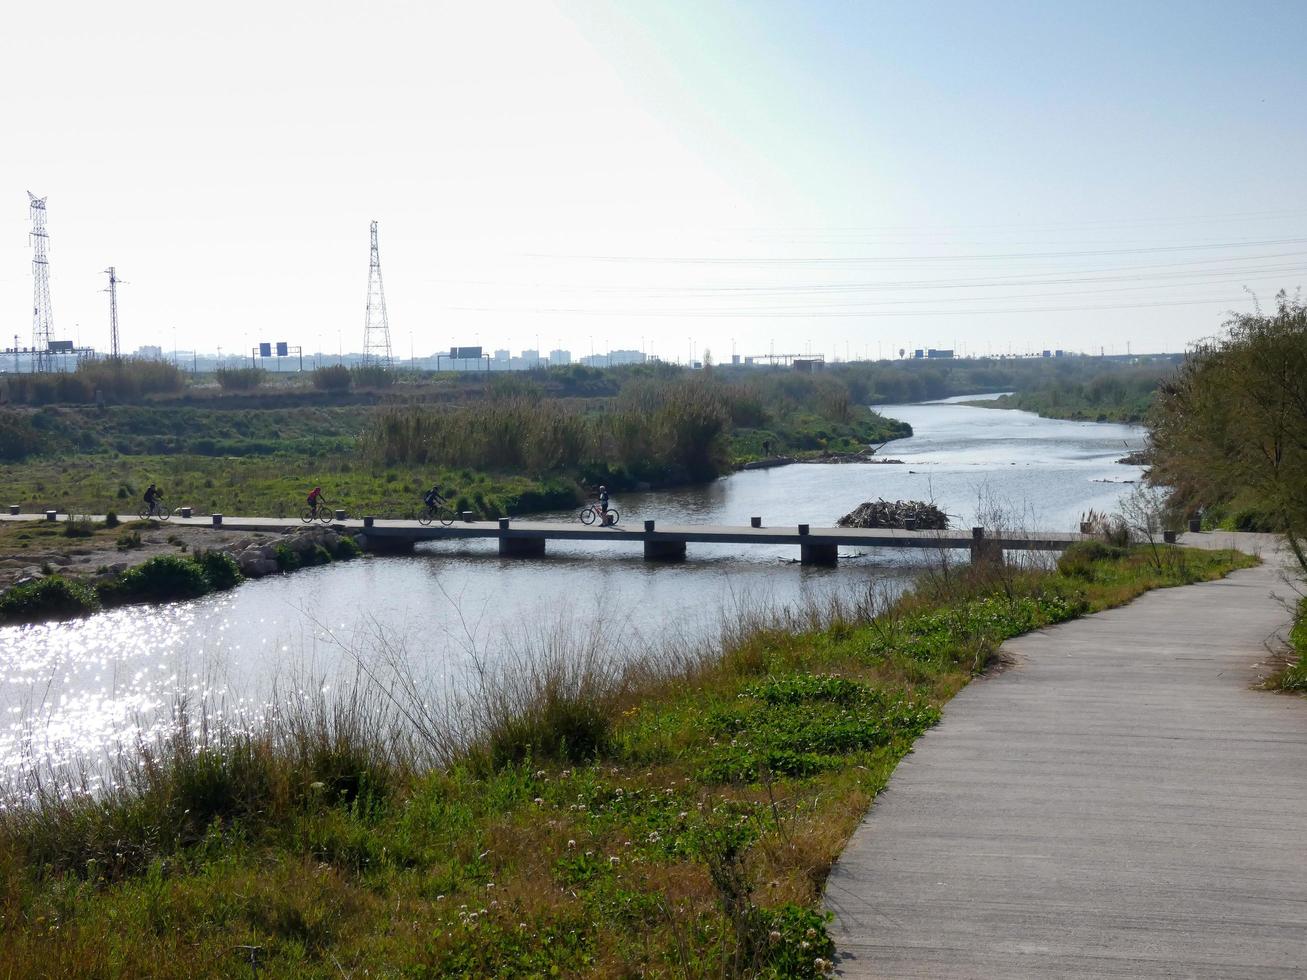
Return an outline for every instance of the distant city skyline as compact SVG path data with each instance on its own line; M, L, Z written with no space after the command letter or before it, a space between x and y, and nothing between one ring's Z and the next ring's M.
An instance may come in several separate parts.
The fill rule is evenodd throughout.
M363 346L369 222L377 219L395 359L460 344L515 350L627 348L678 361L780 352L853 357L931 346L983 354L1046 348L1174 351L1307 278L1307 194L1298 163L1307 155L1307 83L1299 50L1307 8L1264 1L1228 6L1153 2L1068 7L1032 3L899 5L566 0L505 6L320 3L307 12L235 1L222 14L154 2L15 7L0 38L1 129L10 152L0 159L0 333L31 343L33 279L26 190L47 199L54 336L106 352L110 348L104 269L117 268L121 346L246 348L264 339L341 352Z

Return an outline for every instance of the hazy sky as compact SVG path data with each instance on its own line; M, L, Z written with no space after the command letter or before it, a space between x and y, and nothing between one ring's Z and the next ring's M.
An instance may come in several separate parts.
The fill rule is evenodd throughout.
M393 343L399 358L464 344L593 350L643 346L666 357L805 351L857 356L923 345L993 352L1037 348L1172 350L1217 329L1225 315L1307 280L1307 58L1307 3L1237 3L627 2L493 3L51 3L9 5L0 39L0 331L30 343L32 283L27 194L47 195L55 334L107 348L106 266L118 267L122 344L247 351L258 340L287 340L311 350L361 349L367 286L369 220L378 220Z

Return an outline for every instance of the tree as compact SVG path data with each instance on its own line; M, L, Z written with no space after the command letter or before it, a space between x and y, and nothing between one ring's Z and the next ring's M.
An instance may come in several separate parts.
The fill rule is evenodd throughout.
M1257 312L1235 316L1225 324L1225 334L1192 348L1175 376L1161 385L1152 418L1155 463L1150 478L1155 484L1171 486L1175 504L1187 510L1249 501L1267 515L1275 528L1284 532L1300 564L1307 570L1307 367L1307 308L1299 298L1279 293L1274 313Z

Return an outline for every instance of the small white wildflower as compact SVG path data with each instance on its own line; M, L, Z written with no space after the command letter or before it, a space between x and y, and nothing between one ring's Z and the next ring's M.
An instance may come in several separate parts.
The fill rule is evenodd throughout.
M567 846L570 850L577 846L577 842L573 839L569 839L567 842Z
M610 856L609 861L610 865L615 865L620 863L620 858L617 856Z
M533 802L538 806L543 805L544 801L543 798L536 797Z
M782 934L777 930L771 930L769 934L769 940L774 943L778 942L782 939Z

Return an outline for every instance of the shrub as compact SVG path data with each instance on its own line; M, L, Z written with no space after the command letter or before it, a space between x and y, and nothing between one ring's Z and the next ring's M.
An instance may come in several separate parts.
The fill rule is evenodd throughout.
M266 373L262 368L219 368L216 372L216 377L219 384L224 390L251 390L259 386L263 383Z
M344 391L349 389L353 381L350 370L343 365L334 365L315 369L312 374L312 384L320 390L329 391Z
M368 364L355 367L349 370L354 385L360 387L389 387L395 382L395 373L388 367L378 364Z
M348 560L358 557L363 554L362 549L354 538L347 536L341 536L336 543L334 551L334 558L338 560Z
M95 591L85 585L56 575L40 580L18 584L0 596L0 619L12 623L27 623L53 619L60 619L90 614L101 607Z
M104 526L109 529L116 528L120 522L118 515L114 511L110 510L105 514Z
M213 590L225 590L233 588L244 580L237 563L230 555L219 551L208 551L195 554L194 560L199 566Z
M65 538L81 538L94 536L95 530L95 524L87 518L77 518L71 515L68 520L63 524L62 533Z
M118 550L125 551L137 548L142 547L142 540L139 531L133 530L129 530L121 532L117 539L116 546Z
M100 598L106 602L125 602L137 600L160 600L193 598L209 593L211 587L203 569L193 559L177 555L160 555L124 572L117 580L100 586Z

